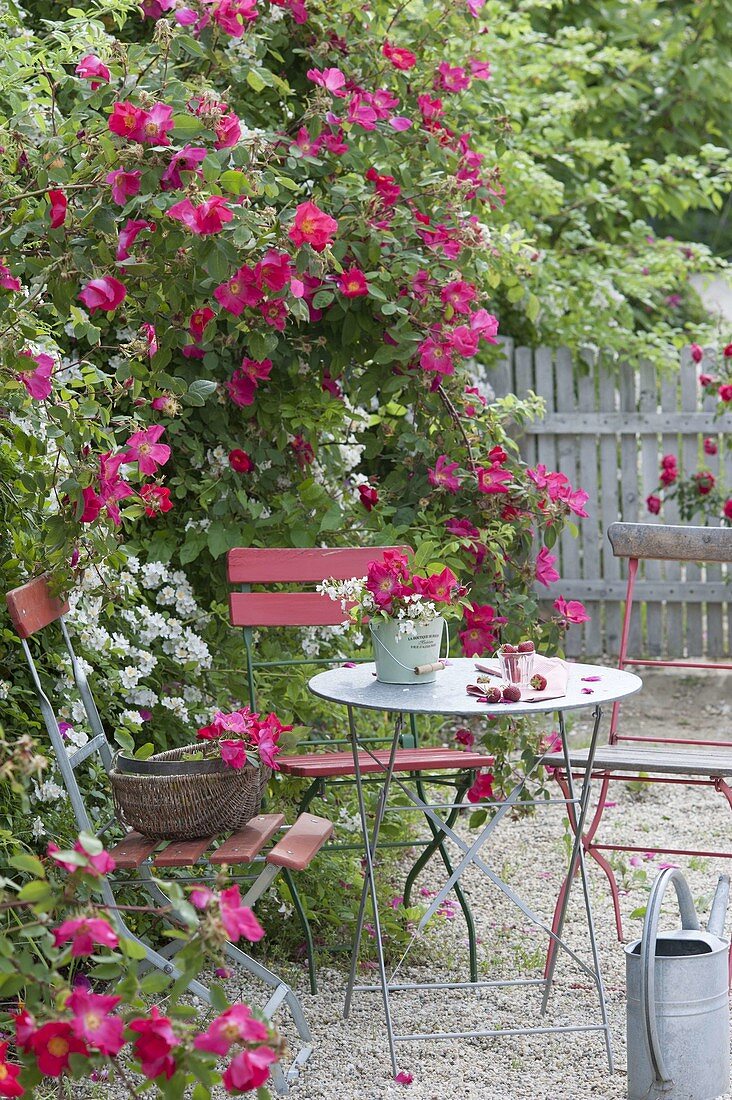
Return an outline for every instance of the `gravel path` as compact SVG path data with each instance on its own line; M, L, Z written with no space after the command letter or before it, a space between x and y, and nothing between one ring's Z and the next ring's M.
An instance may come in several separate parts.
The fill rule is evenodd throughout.
M319 968L319 994L310 996L304 967L272 961L272 966L297 989L314 1034L315 1052L309 1066L291 1092L292 1100L535 1100L622 1100L626 1095L625 1020L625 957L616 936L609 889L600 868L590 862L590 881L617 1068L610 1077L601 1034L399 1043L400 1068L414 1076L410 1086L399 1085L391 1077L380 996L358 994L349 1021L341 1019L346 971L324 963ZM725 801L711 789L653 786L638 791L618 782L610 792L603 836L636 844L663 842L674 847L708 846L730 851L730 815ZM644 691L625 704L624 719L642 733L663 728L669 737L715 736L732 740L732 675L682 677L658 672L646 677ZM486 852L493 868L549 922L567 858L562 810L551 806L529 818L501 824ZM539 1019L539 994L530 987L482 991L399 995L393 999L397 1028L424 1030L535 1025ZM481 974L484 978L541 977L546 938L476 871L470 870L462 880L477 918ZM452 920L439 920L420 946L419 963L400 970L405 980L465 980L467 972L466 938L459 911ZM553 1024L597 1022L599 1015L594 989L570 959L564 955L547 1019ZM619 877L626 939L638 938L643 922L629 915L647 902L648 890L663 856L631 867L625 855ZM718 874L730 870L730 860L680 859L702 918L706 919ZM573 889L565 935L582 958L590 958L579 883ZM227 983L228 996L263 1004L261 992L242 986L237 970ZM419 884L435 891L443 882L434 862ZM664 927L678 927L671 890ZM573 744L587 743L587 722L575 726ZM123 1097L116 1087L101 1086L105 1100ZM286 1038L293 1037L284 1015L277 1019ZM99 1097L100 1092L81 1090L79 1095ZM223 1100L225 1093L215 1089L214 1100Z
M468 1100L575 1100L586 1098L617 1100L626 1096L624 952L616 937L610 895L603 873L591 863L590 882L612 1026L616 1071L609 1077L602 1038L592 1034L400 1043L400 1068L414 1075L412 1085L402 1086L391 1079L380 998L373 994L358 994L349 1022L341 1017L345 978L343 969L319 968L320 993L311 998L301 969L290 969L290 979L297 987L315 1035L316 1049L310 1068L292 1091L293 1100L441 1100L453 1096ZM711 789L651 786L639 792L617 783L605 814L605 836L638 844L657 838L674 847L710 846L729 851L730 821L726 802ZM536 909L550 919L566 858L563 820L560 808L548 808L531 818L504 823L495 833L490 849L492 866ZM705 729L721 738L731 736L729 676L675 680L660 672L648 678L646 690L626 707L625 718L643 729L663 725L669 736L693 736L702 715ZM538 993L527 987L470 993L408 994L395 997L397 1026L408 1030L527 1025L538 1022ZM476 914L480 940L480 966L486 977L501 978L520 970L527 977L540 977L546 939L479 874L471 870L463 880ZM464 928L458 915L452 920L441 920L429 935L429 955L435 967L413 966L401 971L408 980L465 980L467 968ZM549 1017L553 1023L597 1021L598 1013L592 987L568 957L564 955ZM626 939L638 938L643 923L629 914L646 903L649 887L664 856L629 868L626 855L622 902ZM730 870L729 860L680 859L704 920L719 873ZM573 890L566 932L568 941L585 959L590 957L578 883ZM678 926L671 897L667 906L666 928ZM425 875L421 884L436 889L443 880ZM587 728L579 725L572 738L582 744Z

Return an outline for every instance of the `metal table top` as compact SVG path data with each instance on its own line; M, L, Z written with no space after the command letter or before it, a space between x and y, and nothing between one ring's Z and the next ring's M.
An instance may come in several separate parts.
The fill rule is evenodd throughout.
M336 703L373 710L420 714L503 717L572 710L611 703L634 694L642 688L642 679L633 673L609 667L567 662L569 673L567 691L564 697L534 703L524 702L490 705L466 694L467 684L476 683L477 675L474 658L455 658L441 671L433 683L402 685L382 683L376 680L374 663L330 669L312 676L308 686L313 694ZM480 662L498 670L498 661L481 658ZM600 677L589 682L584 677Z

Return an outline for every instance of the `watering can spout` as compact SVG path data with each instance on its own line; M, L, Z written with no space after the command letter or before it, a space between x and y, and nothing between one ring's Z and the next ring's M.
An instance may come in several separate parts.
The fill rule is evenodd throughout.
M707 927L707 932L724 939L724 928L729 901L730 885L730 876L725 874L720 876L715 894Z

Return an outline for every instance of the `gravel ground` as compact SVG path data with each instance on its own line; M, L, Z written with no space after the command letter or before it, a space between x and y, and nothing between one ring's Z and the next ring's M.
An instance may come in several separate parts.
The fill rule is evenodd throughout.
M468 1100L579 1100L586 1097L619 1100L626 1095L625 1022L625 957L616 936L609 890L599 867L590 864L591 891L609 1007L616 1067L610 1077L601 1035L511 1037L494 1040L447 1040L398 1044L400 1068L414 1075L412 1084L406 1087L391 1080L380 997L374 994L358 994L348 1022L341 1014L345 982L343 970L320 966L320 993L311 998L301 969L290 970L314 1032L316 1048L310 1067L292 1091L295 1100L442 1100L450 1095ZM707 846L729 851L730 824L727 803L711 789L653 786L639 792L619 783L611 790L604 820L606 837L641 844L657 839L675 847ZM695 736L703 723L704 736L731 737L732 677L722 674L678 678L659 671L647 677L645 690L625 707L624 720L642 731L664 727L668 736ZM560 808L548 808L531 818L502 824L489 847L492 865L536 910L550 920L565 861L564 826ZM515 989L400 995L394 998L396 1025L406 1031L532 1025L538 1021L539 994L530 987ZM539 977L547 939L478 873L472 870L462 879L476 914L480 940L480 967L485 977L500 978L520 972L527 977ZM433 967L411 966L399 972L409 980L464 980L467 975L466 941L459 914L452 921L442 920L428 936ZM555 1024L596 1022L598 1011L593 987L566 954L558 967L558 981L548 1017ZM664 856L624 872L622 904L626 940L640 936L642 921L629 915L647 901L648 889ZM704 919L719 873L729 870L729 860L679 859ZM579 883L573 889L566 931L567 939L583 958L590 958ZM572 739L579 745L586 739L587 725L577 724ZM434 867L434 877L425 873L423 885L436 889L442 882ZM670 898L665 927L679 926Z
M346 964L334 968L331 957L319 967L319 993L311 997L303 966L272 964L297 990L314 1034L315 1052L307 1069L290 1092L293 1100L516 1100L620 1100L626 1096L625 1018L625 957L616 936L610 894L605 877L594 863L590 863L591 892L609 1009L616 1069L610 1076L601 1034L409 1042L398 1044L400 1068L414 1076L410 1086L399 1085L391 1077L380 996L370 993L357 994L349 1021L342 1020ZM730 819L726 802L711 789L653 786L638 791L618 782L611 791L604 819L604 837L636 844L663 842L674 847L730 849ZM647 676L644 691L625 704L624 721L643 733L663 728L668 736L714 736L732 739L732 676L720 673L681 678L660 672ZM491 866L549 922L566 863L565 830L560 808L549 807L530 818L502 823L486 851ZM396 1026L407 1031L536 1025L539 1020L539 994L530 987L397 995L392 999ZM478 872L469 869L462 881L477 917L481 977L540 977L547 939ZM420 946L418 961L399 970L404 979L414 981L462 981L468 976L466 938L459 911L452 920L439 920ZM599 1020L595 989L566 954L557 968L557 983L546 1019L552 1024L593 1023ZM619 876L626 940L639 937L643 923L629 914L647 902L648 890L663 856L630 868L625 857ZM680 859L702 918L706 918L718 874L730 869L728 860ZM565 934L582 958L591 959L579 883L573 889ZM237 973L227 984L229 996L262 1004L264 999L254 988L242 987ZM419 884L436 891L443 881L434 862ZM587 721L574 727L573 744L587 743ZM669 892L665 928L679 926ZM284 1013L277 1021L288 1040L293 1036ZM101 1096L116 1100L116 1089L105 1085Z

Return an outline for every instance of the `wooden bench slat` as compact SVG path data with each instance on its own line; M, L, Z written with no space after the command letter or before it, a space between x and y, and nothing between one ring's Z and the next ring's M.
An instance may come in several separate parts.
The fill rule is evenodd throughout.
M320 849L333 833L333 824L327 820L308 813L302 813L282 839L270 850L266 857L268 863L299 871L306 868Z
M117 869L127 870L136 869L147 859L158 846L160 842L133 831L126 835L123 839L110 849L109 853L115 861Z
M732 750L662 750L608 746L597 751L593 769L611 771L625 770L637 772L683 775L732 776ZM543 757L542 765L561 769L564 765L563 753L554 752ZM587 761L587 750L570 751L570 760L573 766L584 767Z
M397 549L404 553L412 552L407 545L396 547L282 548L235 548L229 551L227 556L228 576L229 583L268 584L280 582L301 583L317 583L327 578L346 579L366 576L368 562L381 559L385 549Z
M395 761L395 771L461 770L488 767L493 763L493 757L455 749L430 748L397 750ZM284 756L277 758L282 773L300 777L323 778L355 775L355 769L351 750L326 753L317 752ZM377 750L373 755L376 759L366 752L359 752L359 762L361 770L365 774L383 771L388 764L390 754L388 750Z
M698 526L615 522L608 528L608 536L615 555L619 557L696 562L732 562L732 528L714 528Z
M260 852L277 831L281 828L285 821L284 814L260 814L251 819L244 828L234 833L217 848L209 858L210 863L218 865L223 864L249 864Z
M155 866L162 867L179 867L195 865L214 839L214 837L206 837L189 840L171 841L154 859Z
M52 596L49 585L50 574L43 575L6 593L6 601L11 619L17 633L22 639L26 639L36 632L42 629L69 611L69 604L64 598Z

